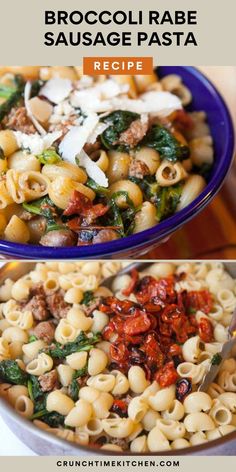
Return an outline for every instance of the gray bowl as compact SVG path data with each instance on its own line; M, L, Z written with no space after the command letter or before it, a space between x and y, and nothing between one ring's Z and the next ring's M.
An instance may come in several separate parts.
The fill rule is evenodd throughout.
M211 441L198 446L172 451L162 452L136 454L128 452L121 452L123 453L102 450L76 444L59 438L38 428L34 424L18 415L14 410L4 399L0 399L0 413L5 422L11 430L18 438L38 455L49 456L88 456L101 454L106 455L127 455L131 456L140 455L156 456L191 455L202 455L204 456L219 455L236 456L236 431L216 440Z
M196 446L173 451L161 452L136 454L128 452L121 452L123 453L102 450L80 445L64 440L42 430L29 421L21 417L5 400L0 398L0 414L13 433L24 443L35 452L39 455L50 456L54 456L58 455L63 456L81 456L97 454L112 455L130 455L167 456L180 455L225 455L232 456L236 455L236 431L218 439ZM24 262L17 262L17 271L15 263L9 263L9 270L1 270L0 277L0 283L7 277L17 278L21 275L21 264L27 264L29 272L33 268L32 264ZM228 272L234 277L236 277L236 262L229 262L224 264Z

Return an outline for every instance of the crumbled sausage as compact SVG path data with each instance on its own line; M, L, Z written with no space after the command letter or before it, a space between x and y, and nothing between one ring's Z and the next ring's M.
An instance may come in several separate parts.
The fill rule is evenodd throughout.
M150 174L150 171L147 165L143 162L136 159L132 159L129 168L129 176L141 179L143 179L145 176Z
M96 299L91 301L87 306L85 305L83 305L83 309L88 317L89 316L93 313L94 310L98 308L102 301L102 297L97 297Z
M22 219L24 221L29 221L36 216L34 214L27 211L23 209L22 210L19 215L20 219Z
M28 302L24 305L23 310L27 310L32 312L33 318L38 321L42 321L47 320L50 316L50 314L47 308L47 306L45 298L45 293L42 285L40 284L37 285L31 289Z
M143 122L139 119L132 122L128 129L121 133L119 137L118 143L121 144L125 144L131 147L131 148L136 146L143 138L146 134L148 129L148 122Z
M27 114L26 108L24 106L17 108L13 108L9 114L5 123L6 128L12 129L18 131L20 131L27 134L33 134L37 131L36 130L32 122Z
M77 116L76 115L72 115L67 119L60 119L60 121L56 123L51 123L48 131L50 132L59 131L62 133L60 137L55 141L59 144L67 133L69 128L74 125L74 123L77 118Z
M89 378L89 375L86 375L82 377L78 377L76 380L79 387L80 388L84 387L84 385L85 387Z
M113 230L109 229L103 229L97 233L93 238L93 244L106 242L110 241L115 240L119 238L117 232Z
M39 377L38 379L41 387L41 390L44 392L48 392L54 389L56 386L58 382L58 377L57 372L55 369L51 371L40 376Z
M51 314L51 316L57 319L65 318L67 314L70 307L70 305L64 301L64 291L60 289L55 292L51 293L46 293L46 300L47 306Z
M61 229L59 230L54 230L50 231L44 235L42 237L40 240L40 244L44 246L57 247L62 247L73 246L75 245L77 241L77 237L75 233L70 230L66 229Z
M85 152L89 155L96 151L98 151L100 147L100 145L99 141L94 142L96 143L86 143L83 148Z
M51 344L54 338L55 331L55 327L52 321L45 321L43 322L38 323L34 330L34 333L37 338L41 339L49 344Z

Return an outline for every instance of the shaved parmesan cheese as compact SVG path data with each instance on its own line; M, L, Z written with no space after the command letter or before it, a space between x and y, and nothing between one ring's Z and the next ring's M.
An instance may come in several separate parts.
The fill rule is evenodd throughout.
M81 150L77 158L78 161L80 166L84 167L89 177L93 179L98 185L104 187L108 188L108 180L105 174L91 158L86 154L84 150Z
M58 77L56 77L47 81L45 85L40 89L39 95L41 95L45 97L53 103L58 104L68 97L72 90L73 89L71 80Z
M107 79L106 81L101 83L97 85L97 88L100 93L102 99L108 99L112 98L121 94L128 93L129 89L129 84L120 84L112 79Z
M75 91L71 97L71 102L72 106L80 108L87 113L91 112L95 112L97 113L109 111L112 109L112 104L111 100L116 97L120 95L128 92L129 86L128 84L119 84L111 79L109 79L104 82L100 84L95 85L89 88Z
M73 126L68 132L60 144L59 151L63 158L64 159L72 163L74 163L76 157L80 152L95 128L98 123L99 119L97 115L93 113L88 116L84 121L84 123L80 126Z
M148 114L146 113L142 113L140 119L140 120L142 124L146 124L148 121Z
M31 110L30 101L31 90L32 86L31 82L28 81L25 86L24 91L24 98L25 106L27 114L31 120L34 126L41 135L45 135L46 133L46 131L45 130L34 116Z
M145 113L150 113L156 116L164 117L170 115L174 110L182 109L182 105L180 99L176 96L170 92L156 91L151 91L141 95L139 99L119 98L114 98L111 102L111 110L125 110L135 112L140 114Z
M92 144L96 142L98 136L104 132L109 126L109 125L110 124L106 123L99 122L93 131L90 135L87 141L87 143Z
M147 108L146 113L152 113L157 114L160 116L167 116L177 109L182 109L182 105L180 99L175 95L169 92L161 91L149 91L142 95L141 94L141 99L145 104Z
M101 89L97 86L89 89L78 91L72 94L71 101L72 106L79 107L85 112L94 112L98 113L111 112L115 110L123 110L135 112L140 114L147 113L151 113L157 116L161 116L162 117L167 116L177 109L182 109L182 105L180 99L175 95L165 91L151 91L142 95L137 99L131 99L125 96L116 96L104 99L102 98ZM106 81L101 85L105 88Z
M45 136L41 136L37 133L33 134L26 134L19 131L15 131L14 133L18 146L23 149L29 150L32 154L37 155L41 154L43 151L51 147L51 146L55 141L61 137L62 133L61 131L57 131L50 133L46 134Z

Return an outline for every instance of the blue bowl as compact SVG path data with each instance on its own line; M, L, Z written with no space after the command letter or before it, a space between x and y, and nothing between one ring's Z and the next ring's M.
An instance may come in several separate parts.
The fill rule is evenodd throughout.
M204 190L193 202L183 209L154 227L139 233L115 241L80 247L68 247L56 248L21 244L0 240L0 254L13 258L30 259L85 259L122 258L139 257L152 248L152 249L165 242L169 237L172 234L197 214L209 203L219 190L230 167L232 161L234 149L234 133L232 121L227 107L223 99L217 90L207 78L200 72L193 67L177 66L163 66L158 69L158 75L162 77L172 73L180 75L186 86L191 90L193 98L191 105L188 108L189 111L198 111L203 110L207 113L207 117L214 143L215 153L215 158L214 163L208 183Z

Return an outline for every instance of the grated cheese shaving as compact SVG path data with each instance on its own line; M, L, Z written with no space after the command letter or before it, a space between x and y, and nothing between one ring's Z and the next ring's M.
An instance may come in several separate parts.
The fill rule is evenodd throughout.
M89 177L93 179L99 186L107 188L108 186L108 180L105 174L93 160L87 155L83 149L82 149L77 157L77 159L79 162L80 166L84 167Z
M27 114L31 120L34 126L41 135L46 135L46 131L45 130L34 116L31 110L30 103L30 99L32 86L31 82L27 81L24 90L24 98L25 106Z
M39 95L41 95L45 97L53 103L58 104L60 103L68 97L71 92L73 88L72 83L72 81L68 79L64 79L59 77L55 77L47 81L45 85L40 89Z
M47 133L45 136L41 136L37 133L33 134L26 134L19 131L14 131L14 134L17 141L18 146L23 149L28 150L33 154L35 155L39 155L40 154L45 150L51 147L51 146L55 141L61 137L62 133L61 131L56 131L51 133Z
M63 158L64 159L72 163L75 163L75 158L80 152L98 123L99 119L97 115L93 113L86 118L81 126L73 126L68 132L60 144L59 151Z

